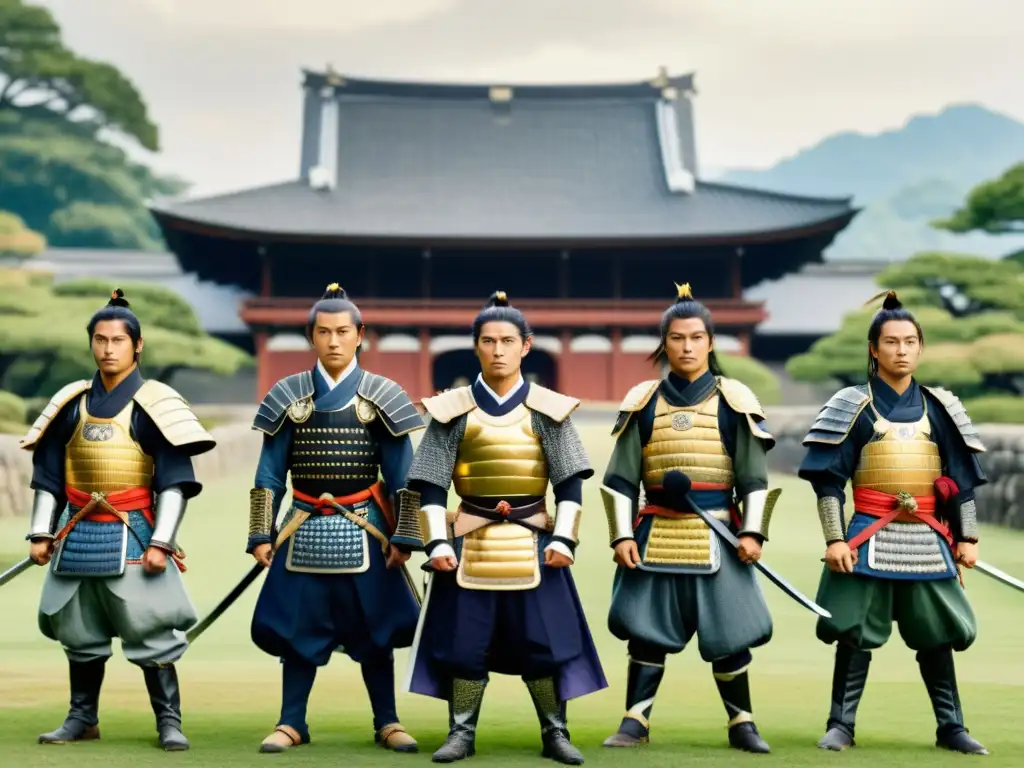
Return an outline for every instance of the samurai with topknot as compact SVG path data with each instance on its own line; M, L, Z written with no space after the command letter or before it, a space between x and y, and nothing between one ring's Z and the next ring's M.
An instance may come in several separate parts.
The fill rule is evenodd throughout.
M113 638L119 637L126 660L142 668L161 746L168 751L188 750L190 744L182 731L181 697L175 664L188 649L185 633L198 618L182 581L184 555L176 540L189 501L202 491L193 471L192 457L214 449L215 442L181 396L165 383L143 379L139 367L144 345L141 325L120 288L114 290L108 303L92 315L86 330L98 370L91 380L72 381L53 396L20 444L33 453L32 487L35 492L30 526L31 560L48 566L37 617L43 635L61 644L69 661L70 709L61 727L38 737L41 744L61 744L99 739L99 698Z
M613 636L627 642L629 660L625 714L617 731L604 741L606 747L634 747L649 742L652 709L665 672L666 655L682 652L696 633L699 653L710 664L728 719L728 741L734 749L762 753L770 751L753 721L748 675L752 649L768 643L772 635L773 623L751 564L760 558L762 544L768 537L770 514L767 456L775 441L765 428L765 415L754 393L745 384L723 375L714 348L714 327L709 309L693 298L689 284L677 285L677 299L662 315L659 345L651 359L667 367L666 377L642 382L625 394L612 432L616 443L601 487L617 566L608 622ZM739 550L726 545L689 506L690 500L738 533ZM677 498L667 487L682 482L691 488L685 498Z
M424 521L417 546L425 549L432 573L410 664L409 690L449 701L449 733L446 743L432 755L435 762L451 762L472 756L476 749L476 728L490 672L520 676L528 689L541 725L542 755L564 764L579 765L585 759L570 740L565 702L607 687L570 570L575 559L582 508L582 484L593 472L571 417L579 401L523 379L520 365L531 349L532 334L525 316L497 291L476 318L472 329L474 348L482 369L475 382L422 400L430 420L409 472L409 488L420 494L419 504L408 512ZM449 512L447 501L452 484L458 497L457 508ZM549 484L553 487L555 506L552 514L545 501Z
M360 369L358 353L365 333L360 311L336 282L309 311L305 334L318 359L311 369L280 379L263 398L252 427L263 434L263 446L250 496L249 534L246 551L270 570L259 595L251 625L251 638L260 649L282 661L282 701L279 722L261 744L260 752L281 752L310 741L306 707L318 668L325 666L338 649L360 664L372 710L374 741L382 747L399 752L415 752L418 744L400 723L395 702L393 649L411 645L419 612L418 597L404 567L411 550L392 544L396 517L413 451L410 435L425 424L403 387L386 378ZM290 508L281 509L290 473L292 498Z
M976 620L957 573L960 566L971 568L977 561L979 535L974 490L987 482L977 457L985 449L960 400L946 389L921 385L913 377L924 350L924 331L914 316L890 290L867 331L867 383L838 390L821 410L803 442L808 449L798 474L813 485L826 549L817 602L832 615L818 620L817 635L822 642L836 645L830 712L819 748L839 751L854 745L856 712L865 686L873 650L887 643L895 622L906 645L914 651L937 721L936 746L959 753L988 754L965 727L955 674L953 652L969 649L977 635ZM846 511L846 484L852 481L852 516Z

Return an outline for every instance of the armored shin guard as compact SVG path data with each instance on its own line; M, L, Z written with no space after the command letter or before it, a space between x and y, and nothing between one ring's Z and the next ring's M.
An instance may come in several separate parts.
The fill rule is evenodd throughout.
M100 733L98 727L98 701L104 677L106 658L83 663L69 661L70 701L69 712L63 724L53 731L39 736L38 741L42 744L60 744L74 741L100 739Z
M730 746L739 750L756 753L770 753L770 747L761 737L753 720L748 669L750 658L748 652L744 654L724 660L713 665L715 682L729 719L728 724L728 734Z
M146 687L150 697L151 704L156 720L156 726L161 746L167 751L181 751L189 749L189 743L181 730L182 721L180 695L177 673L173 663L165 666L149 667L143 668Z
M923 680L926 686L937 722L936 739L936 746L954 751L972 754L988 754L987 750L970 735L965 726L956 679L952 649L948 645L928 651L918 651L917 659Z
M864 690L871 661L871 652L857 649L842 643L838 643L836 649L829 718L826 727L826 733L818 743L819 748L839 751L855 745L854 738L856 713Z
M558 697L555 682L552 676L540 679L524 681L530 693L540 722L543 747L542 755L568 765L581 765L584 761L582 754L571 744L567 724L566 703Z
M617 732L604 741L604 746L613 747L637 746L649 741L650 717L657 692L664 675L665 664L637 660L631 657L629 661L626 700L626 712Z
M452 762L473 756L475 752L475 735L484 693L488 680L467 680L456 678L452 680L449 698L449 735L444 745L433 754L432 761L437 762Z

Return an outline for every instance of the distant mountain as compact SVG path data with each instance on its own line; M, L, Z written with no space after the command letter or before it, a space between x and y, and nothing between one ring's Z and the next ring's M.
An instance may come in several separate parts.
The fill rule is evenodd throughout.
M766 170L732 170L718 176L722 181L799 194L833 196L851 195L863 210L826 252L826 259L902 259L922 250L952 250L996 257L1024 247L1024 237L998 237L976 234L958 236L933 229L928 222L951 213L975 184L997 177L1012 165L1024 159L1024 124L978 105L954 105L934 115L913 116L901 129L870 135L849 132L833 135Z

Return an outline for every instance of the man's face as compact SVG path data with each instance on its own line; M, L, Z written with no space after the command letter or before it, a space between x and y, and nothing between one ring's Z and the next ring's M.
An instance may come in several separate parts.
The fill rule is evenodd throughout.
M356 350L363 338L363 330L356 327L348 311L339 313L317 313L316 320L312 332L312 342L320 361L326 370L334 376L341 373L350 363L355 355Z
M923 349L916 326L909 320L890 320L883 324L877 346L870 348L871 353L876 357L880 372L897 379L912 375L918 366Z
M692 380L707 370L709 354L712 348L711 338L701 318L688 318L686 319L674 319L670 324L665 341L667 360L672 370L678 375Z
M91 347L95 362L101 373L108 376L116 376L128 370L134 365L136 353L142 350L143 342L141 337L137 345L133 343L124 322L120 320L104 320L97 323L91 339Z
M505 378L517 375L520 369L522 360L529 352L531 344L529 339L524 341L518 328L512 323L504 321L486 322L482 327L475 350L481 364L482 371L485 377L494 379Z

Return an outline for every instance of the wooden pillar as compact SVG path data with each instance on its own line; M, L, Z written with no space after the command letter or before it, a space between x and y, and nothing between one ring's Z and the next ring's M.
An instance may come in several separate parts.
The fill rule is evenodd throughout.
M379 353L379 335L375 329L366 329L364 333L364 341L369 348L364 348L360 355L360 360L359 364L361 368L372 372L377 366L377 361Z
M261 265L261 279L260 294L261 298L269 298L273 296L272 277L272 267L271 258L265 246L259 246L259 250Z
M742 287L741 264L743 252L743 247L737 247L732 254L731 262L732 296L735 299L742 299Z
M419 342L420 346L418 355L419 371L418 381L419 393L414 399L420 399L433 395L432 367L432 359L429 347L431 338L430 333L427 329L421 328L419 332Z
M619 367L618 363L618 359L622 354L622 330L618 327L613 327L610 332L610 340L612 345L612 349L608 357L607 379L609 383L609 388L611 393L616 393L620 391L625 392L618 380L617 371Z
M269 363L269 353L267 349L268 335L267 331L259 331L254 334L257 368L257 383L256 392L257 402L260 402L274 383L271 379L272 373Z
M751 348L751 333L748 329L737 334L737 338L740 344L741 352L744 356L749 356Z

